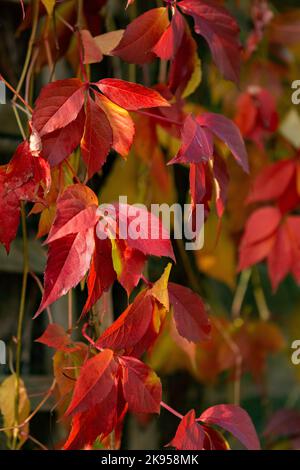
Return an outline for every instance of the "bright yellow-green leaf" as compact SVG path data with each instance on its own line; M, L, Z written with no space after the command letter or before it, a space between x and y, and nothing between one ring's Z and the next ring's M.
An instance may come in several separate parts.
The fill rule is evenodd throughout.
M202 68L201 61L197 53L195 54L194 65L194 70L192 75L188 83L186 88L183 93L183 98L185 98L189 96L193 93L194 93L200 84L202 79Z
M149 292L155 299L159 301L162 306L167 310L165 311L169 311L169 304L168 285L169 277L172 266L170 262L165 269L162 275L158 281L156 281L152 287Z
M24 422L29 415L30 411L30 404L24 383L20 378L19 387L19 410L17 423L15 421L15 408L16 386L16 375L14 374L5 379L0 386L0 410L3 417L3 426L6 428L11 428L16 424L20 424ZM13 439L15 432L18 437L18 448L26 441L29 430L29 425L27 424L23 427L18 429L18 428L5 431L6 434L9 440Z

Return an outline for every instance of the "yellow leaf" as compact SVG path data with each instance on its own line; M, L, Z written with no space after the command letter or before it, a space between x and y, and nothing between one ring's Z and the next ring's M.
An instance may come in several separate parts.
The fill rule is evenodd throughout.
M155 282L149 292L166 310L167 311L169 311L169 303L168 284L170 272L172 267L172 263L168 263L168 264L164 271L162 275L159 280Z
M51 16L53 12L54 7L56 2L56 0L42 0L42 2L44 5L46 9L49 16Z
M194 64L194 70L192 75L183 93L182 98L186 98L192 94L197 89L201 82L202 78L202 68L201 61L197 53L195 53Z
M12 427L16 424L20 424L24 422L29 415L30 411L30 404L24 383L20 378L19 387L19 404L18 423L15 423L15 408L16 386L16 375L14 374L5 379L0 386L0 408L3 419L3 427L8 428ZM14 432L17 432L19 441L18 446L19 447L26 441L29 430L29 423L20 429L4 431L10 440L14 437ZM20 433L22 430L22 436Z
M94 37L94 40L99 48L100 48L102 53L105 55L109 55L112 50L118 45L122 38L124 33L124 30L116 30L97 36Z

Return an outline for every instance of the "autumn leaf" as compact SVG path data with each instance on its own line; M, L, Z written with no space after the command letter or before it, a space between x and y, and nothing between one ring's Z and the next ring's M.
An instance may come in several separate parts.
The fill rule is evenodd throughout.
M171 21L171 22L167 28L161 36L159 40L152 50L160 59L164 60L168 60L173 59L178 50L181 43L182 39L186 26L185 20L181 14L177 9Z
M113 149L123 157L127 156L130 150L133 140L135 131L134 124L128 112L124 109L111 101L103 95L97 93L95 94L96 102L98 105L106 115L112 130L112 145Z
M108 435L113 431L117 424L118 419L117 410L117 397L118 399L116 383L113 383L110 393L99 403L88 407L85 411L77 413L73 417L71 430L67 440L64 445L64 450L75 450L84 449L85 446L92 445L96 439L100 435L104 437Z
M86 118L84 132L81 142L81 148L82 156L88 170L88 177L90 178L98 171L99 171L105 162L113 141L112 129L105 114L99 106L88 96L86 107Z
M83 310L82 315L85 315L102 295L106 291L110 288L117 276L113 266L112 255L112 247L109 239L101 240L95 235L95 250L93 255L89 272L87 279L88 297Z
M106 78L101 80L95 84L106 97L117 105L130 111L135 111L144 108L148 108L164 106L169 106L169 104L158 92L154 90L135 83L131 83L123 80Z
M49 165L32 147L30 142L24 140L18 147L9 164L5 166L0 167L0 209L2 214L5 215L2 219L0 229L0 242L5 245L7 252L9 251L11 241L16 237L20 216L20 205L21 201L29 201L34 202L42 200L49 189L51 180Z
M229 432L245 446L248 450L260 450L260 444L253 424L247 412L240 407L235 405L225 404L227 405L216 405L204 411L200 416L198 420L209 425L216 425L224 429Z
M202 450L205 436L204 431L201 425L196 422L195 410L191 410L187 415L183 417L178 427L175 435L171 442L167 445L174 447L179 450Z
M129 355L134 355L134 348L138 345L141 349L140 341L145 339L145 343L143 350L147 350L148 342L145 336L151 322L153 313L153 302L150 297L145 296L145 292L142 292L134 301L119 317L98 339L96 343L99 348L110 348L114 350L125 350L125 354Z
M189 289L178 284L169 283L169 290L170 302L173 307L173 314L177 329L180 335L187 339L188 341L199 342L208 339L210 331L210 323L203 302L200 297Z
M5 433L9 439L12 439L15 434L14 429L8 429L15 427L15 406L16 384L17 379L15 374L12 374L3 381L0 386L0 409L3 419L3 424L4 428L8 428ZM22 424L28 417L30 413L30 404L26 389L23 380L20 378L19 387L18 424ZM22 446L27 439L29 431L29 422L19 429L22 430L22 434L18 433L18 448Z
M225 8L214 2L191 0L181 0L177 5L184 13L192 16L195 24L194 27L196 33L204 37L210 48L214 60L224 77L237 83L239 81L241 57L241 46L239 40L239 27L235 20Z
M114 379L117 373L118 366L114 358L113 351L108 349L87 360L85 364L82 367L79 378L77 380L72 401L66 413L68 415L74 414L85 411L94 406L101 403L108 395L111 391L114 385Z
M135 358L122 356L120 360L122 367L122 384L124 393L124 397L128 404L129 410L135 413L159 413L160 409L160 404L162 396L162 390L160 381L154 371L150 369L147 365Z
M102 52L101 50L94 39L89 30L86 30L82 29L79 33L80 37L79 44L80 42L79 47L83 47L83 63L86 64L91 64L100 62L103 58Z
M55 219L47 240L49 246L48 259L45 274L44 284L45 288L41 304L35 316L38 316L45 308L67 292L73 287L79 283L89 269L92 256L95 248L94 231L94 227L98 219L97 212L97 199L93 192L87 187L78 184L67 188L57 203L57 211Z
M152 50L159 40L169 24L168 15L168 10L164 7L149 10L135 19L128 25L120 42L117 46L111 53L128 62L142 65L153 60L156 56Z
M238 405L217 405L207 409L196 419L194 410L189 411L189 413L183 417L178 428L175 436L169 445L174 447L179 450L201 450L221 448L226 449L226 442L222 436L212 431L211 425L216 425L224 429L229 432L243 444L248 450L260 450L260 444L253 424L248 414ZM209 439L204 438L209 435Z
M37 339L35 341L48 346L55 349L59 351L71 352L77 348L74 347L70 336L60 324L50 323L47 327L43 334Z
M82 108L84 103L85 87L79 79L74 78L72 79L58 80L47 85L43 88L36 102L32 118L33 125L41 137L57 130L65 127L76 119Z

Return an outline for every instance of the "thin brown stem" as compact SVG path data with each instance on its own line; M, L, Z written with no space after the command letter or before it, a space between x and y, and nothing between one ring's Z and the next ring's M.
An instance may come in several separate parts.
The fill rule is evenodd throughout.
M233 318L237 318L240 316L241 312L242 305L245 297L251 276L252 271L249 269L244 271L243 271L240 276L239 282L236 290L232 305L232 316Z
M21 365L22 343L22 339L23 325L25 310L26 293L29 269L29 259L28 242L26 222L26 214L24 204L22 201L21 206L21 215L23 238L23 276L21 296L18 319L17 336L17 341L16 364L15 368L16 372L16 381L15 400L14 419L16 426L19 422L19 414L20 392L20 381ZM15 449L17 444L18 434L19 433L15 433L13 440L13 448Z
M183 419L183 415L178 412L175 410L170 406L165 403L165 402L162 401L161 400L160 405L172 414L180 419Z
M259 272L256 266L254 266L252 270L252 279L254 290L254 295L260 317L263 321L267 321L270 319L271 315L267 304L262 286Z
M242 364L242 357L240 349L217 318L213 316L211 320L215 327L226 343L233 354L235 362L234 382L233 389L233 402L236 406L240 404L241 396L241 386Z
M21 89L27 74L28 68L31 60L32 52L35 40L37 30L39 11L39 0L33 0L33 11L32 26L31 33L29 41L26 55L25 60L22 71L16 90L15 96L13 100L14 101L15 101Z
M68 328L71 332L73 325L73 299L72 294L73 296L72 290L72 288L68 293Z

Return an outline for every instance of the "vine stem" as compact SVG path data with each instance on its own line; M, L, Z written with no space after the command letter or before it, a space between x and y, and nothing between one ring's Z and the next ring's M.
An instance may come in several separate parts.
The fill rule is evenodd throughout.
M165 403L165 402L162 401L161 400L160 405L172 414L180 419L183 419L183 415L178 412L175 410L170 406Z
M252 279L254 290L254 295L260 317L263 321L267 321L269 320L271 316L266 300L262 286L259 272L256 266L254 266L252 272Z
M25 311L25 307L26 293L29 269L29 261L28 242L26 222L26 214L25 209L23 201L21 204L21 218L23 238L23 276L22 287L19 311L18 319L17 336L16 366L15 367L16 381L15 398L14 417L15 425L17 425L19 421L20 386L21 359L22 349L22 339L23 323ZM15 449L17 444L18 431L14 433L12 448Z
M70 290L68 293L68 328L71 332L72 329L73 323L73 302L72 293L72 289L70 289Z
M233 389L233 401L235 405L240 405L241 397L241 384L242 368L243 360L239 346L236 343L230 336L219 320L215 317L210 319L219 333L222 337L229 348L232 352L235 359L235 367Z
M178 121L173 120L166 117L154 114L150 112L138 110L137 113L143 115L147 116L151 118L165 122L171 124L173 124L179 127L182 127L183 123Z
M32 51L36 35L38 22L39 10L39 0L33 0L33 12L32 29L28 45L28 47L22 72L17 86L15 95L13 99L13 103L15 101L21 89L25 79L31 59Z
M15 100L16 102L16 98L19 98L20 100L30 112L32 115L33 110L31 107L24 99L19 93L18 91L14 89L12 85L9 84L9 81L8 83L0 73L0 80L4 82L5 84L12 92L14 94L13 103L14 107L16 105Z
M232 317L237 319L240 315L242 306L249 283L252 273L252 269L248 269L244 271L241 274L237 288L234 297L232 305Z

